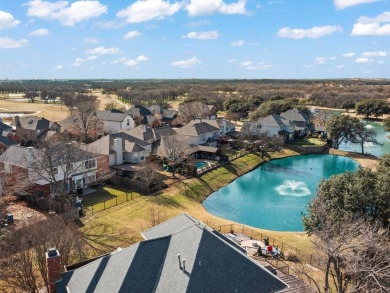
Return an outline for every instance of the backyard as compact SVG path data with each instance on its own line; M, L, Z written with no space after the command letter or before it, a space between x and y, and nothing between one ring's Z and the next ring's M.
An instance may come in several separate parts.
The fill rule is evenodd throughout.
M206 173L200 177L184 180L176 183L156 194L146 196L133 193L132 200L130 191L112 186L106 186L100 191L85 196L84 204L87 209L87 216L82 219L84 225L82 229L85 233L94 234L95 229L118 237L107 237L107 244L117 247L124 247L142 239L140 233L155 224L156 218L163 221L184 212L188 213L204 222L211 227L222 225L231 224L231 221L216 217L210 214L204 209L202 202L208 195L269 159L297 155L297 153L289 150L271 154L269 158L261 159L260 155L255 153L249 154L235 160L230 163ZM259 232L309 252L313 249L312 243L305 233L269 231L261 229L254 229ZM105 199L109 199L104 210L101 201ZM92 206L94 206L94 214L92 214ZM96 213L97 209L101 212Z

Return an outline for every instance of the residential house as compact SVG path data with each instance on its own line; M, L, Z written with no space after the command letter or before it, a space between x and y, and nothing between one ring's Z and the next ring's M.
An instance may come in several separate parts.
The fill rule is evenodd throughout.
M8 184L12 184L17 180L23 180L31 182L33 186L32 189L41 191L45 195L51 194L51 186L54 181L51 181L49 174L43 168L37 169L33 167L35 162L39 157L38 150L33 147L16 146L12 144L0 157L0 172L4 177L11 178ZM84 151L72 146L69 147L74 148L73 152L82 152L83 156L80 156L80 161L67 161L65 165L62 165L63 161L62 158L55 158L52 163L54 164L52 172L55 176L55 182L66 181L67 188L69 191L87 187L90 183L95 182L97 178L108 170L108 156L96 155Z
M281 117L285 119L290 121L290 123L294 128L294 130L297 136L303 136L307 134L310 126L310 119L309 115L300 110L296 108L294 108L280 114Z
M67 267L67 272L59 272L61 257L60 253L53 248L46 253L50 288L50 292L64 293L83 292L135 292L139 293L162 292L179 293L183 292L194 293L202 292L206 293L223 292L277 292L289 288L287 284L248 256L245 250L233 241L230 241L217 231L213 230L198 220L186 214L181 214L142 233L144 240L123 249L118 249L111 253L100 257L93 260Z
M16 133L22 137L27 140L35 141L43 132L48 130L58 132L61 130L61 126L56 122L51 121L46 119L42 117L32 116L15 116L15 121Z
M214 120L217 119L217 110L215 106L213 105L207 105L207 106L209 110L209 118L210 120Z
M216 125L211 125L210 123L204 122L201 120L197 120L190 123L180 128L176 129L176 132L186 138L189 144L194 145L206 145L216 147L217 143L216 139L220 136L220 128Z
M197 119L190 121L188 124L190 125L198 123L203 122L207 123L214 127L218 128L220 130L218 136L219 137L225 136L225 135L235 131L235 125L231 122L224 119L214 119L216 120L210 119Z
M175 135L177 134L175 130L169 126L164 126L153 128L147 125L140 125L130 130L124 131L122 131L130 135L151 145L151 154L157 154L158 149L160 145L160 141L162 136L168 136Z
M105 134L114 133L115 133L121 130L126 130L131 129L135 127L134 119L133 118L130 114L121 112L122 111L117 110L113 109L115 110L103 111L96 111L96 115L99 120L103 123L103 129Z
M294 140L294 128L290 121L276 114L273 114L263 118L260 118L257 122L253 123L249 127L249 132L253 134L267 133L269 137L271 136L283 135L286 140Z
M147 117L148 116L152 116L152 112L147 108L141 105L134 105L125 112L126 114L130 114L137 123L138 121L138 124L148 124Z
M149 107L148 108L154 116L158 118L159 120L163 125L166 124L173 126L174 124L174 122L177 117L178 113L176 110L170 109L166 109L158 105L154 105Z
M124 163L140 163L145 162L146 158L150 155L151 149L151 144L148 143L129 134L125 132L119 132L114 134L109 134L99 139L94 142L87 145L86 149L91 152L108 156L109 158L109 166L121 165Z

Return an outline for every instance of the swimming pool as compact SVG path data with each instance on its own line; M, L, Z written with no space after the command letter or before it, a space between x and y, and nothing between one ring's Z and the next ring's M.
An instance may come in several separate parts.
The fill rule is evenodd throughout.
M205 161L197 161L196 163L196 167L197 169L201 169L205 167L208 167L209 165L209 163Z
M214 215L250 226L279 231L303 231L302 216L306 211L307 205L315 195L316 188L320 180L328 178L333 175L349 171L354 171L359 167L358 163L349 158L333 155L303 155L283 159L273 160L240 177L228 185L211 194L203 203L207 211Z

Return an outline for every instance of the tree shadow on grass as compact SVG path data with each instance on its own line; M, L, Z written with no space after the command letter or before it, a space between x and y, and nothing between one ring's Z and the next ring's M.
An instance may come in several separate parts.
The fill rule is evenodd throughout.
M153 203L164 206L179 208L183 207L177 199L173 197L162 196L159 196L155 197L151 197L150 200Z

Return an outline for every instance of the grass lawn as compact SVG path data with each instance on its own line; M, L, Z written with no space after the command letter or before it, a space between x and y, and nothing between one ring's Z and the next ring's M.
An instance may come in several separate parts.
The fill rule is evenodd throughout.
M311 137L312 138L298 138L293 141L289 141L288 144L301 146L305 147L322 146L327 143L325 142L320 139Z
M107 237L107 245L126 247L136 241L142 240L140 232L151 227L151 211L158 213L164 218L168 219L181 213L186 212L204 222L211 227L233 223L232 221L223 219L212 215L206 211L201 203L209 194L218 189L259 165L270 158L278 158L288 156L297 155L297 153L286 149L285 151L271 154L268 158L262 159L259 154L250 154L235 160L229 164L209 172L203 175L199 178L188 179L173 185L159 193L147 196L140 196L116 206L93 215L89 215L83 219L84 224L83 231L89 234L96 234L95 232L103 231L109 233L117 237ZM305 233L288 232L278 232L259 229L255 230L274 238L283 241L308 252L312 251L313 247L308 237ZM113 196L119 192L109 187L105 187L104 190Z

